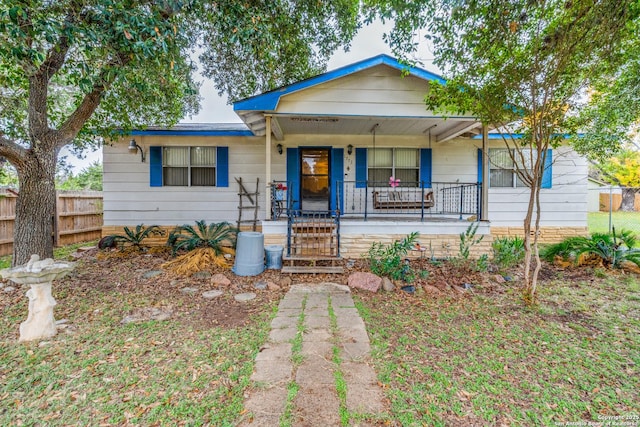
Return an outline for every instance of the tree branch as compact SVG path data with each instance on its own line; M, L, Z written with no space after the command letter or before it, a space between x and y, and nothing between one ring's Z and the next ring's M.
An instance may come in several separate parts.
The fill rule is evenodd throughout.
M4 133L0 132L0 156L5 158L13 165L17 168L21 166L25 162L27 154L27 150L23 147L17 144L6 137Z
M100 103L102 96L110 87L117 77L117 73L108 71L113 68L121 68L127 65L131 61L131 57L124 53L120 52L110 61L103 67L95 83L91 92L87 93L78 106L61 126L58 132L60 138L58 138L58 147L62 147L75 138L86 122L96 110Z
M50 48L45 59L35 73L29 75L29 89L28 110L29 132L32 141L38 141L43 139L46 134L52 132L48 125L47 102L49 81L60 69L64 65L70 46L69 40L64 29L58 41L58 42ZM65 20L65 31L73 19L73 11L70 11Z

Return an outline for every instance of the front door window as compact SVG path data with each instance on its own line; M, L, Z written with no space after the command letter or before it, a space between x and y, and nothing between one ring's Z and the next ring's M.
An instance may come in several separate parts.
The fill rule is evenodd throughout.
M329 186L330 180L329 161L329 149L307 148L300 148L301 170L301 209L311 211L325 211L329 210L329 198L330 190Z

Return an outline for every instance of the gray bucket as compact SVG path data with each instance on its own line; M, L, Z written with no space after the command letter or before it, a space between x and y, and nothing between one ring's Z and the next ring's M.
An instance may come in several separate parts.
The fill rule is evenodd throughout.
M264 271L264 237L262 233L256 232L239 232L237 238L235 262L232 271L239 276L252 276L260 274Z
M277 245L265 245L265 249L266 269L274 269L278 270L282 268L282 264L283 246Z

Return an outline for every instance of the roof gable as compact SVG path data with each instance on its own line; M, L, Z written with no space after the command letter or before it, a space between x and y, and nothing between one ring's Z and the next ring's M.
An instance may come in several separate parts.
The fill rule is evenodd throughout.
M239 101L234 104L234 111L275 111L282 97L297 92L338 79L355 74L380 65L385 65L409 75L417 77L426 81L437 81L441 83L445 83L445 79L438 75L417 67L411 67L401 63L396 59L384 54L383 54L348 65L305 80Z

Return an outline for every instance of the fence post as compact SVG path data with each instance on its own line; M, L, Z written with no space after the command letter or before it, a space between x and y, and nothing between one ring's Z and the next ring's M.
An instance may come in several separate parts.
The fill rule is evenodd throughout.
M59 245L60 234L59 225L60 219L59 215L60 211L60 193L56 190L56 201L53 215L52 219L53 225L53 247L58 247Z
M613 213L612 207L613 203L612 194L613 187L611 185L609 188L609 219L608 232L611 233L612 231L612 211Z

